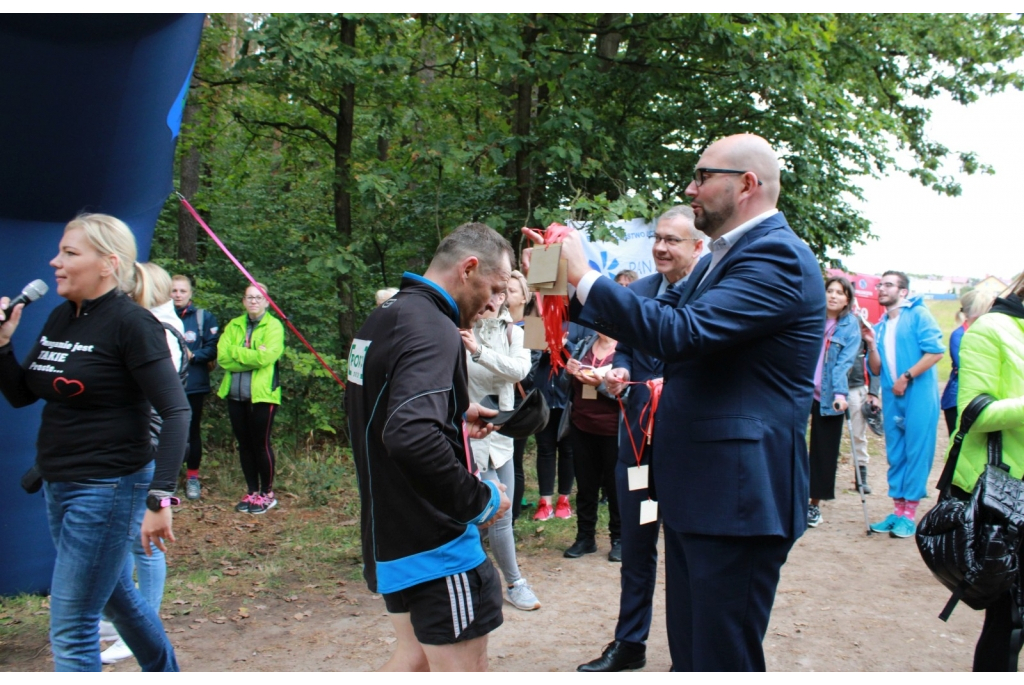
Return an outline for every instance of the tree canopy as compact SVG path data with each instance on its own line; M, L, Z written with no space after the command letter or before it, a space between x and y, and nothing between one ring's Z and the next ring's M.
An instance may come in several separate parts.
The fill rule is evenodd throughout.
M600 238L617 219L648 218L681 201L701 149L723 135L751 131L769 140L781 154L783 164L781 210L822 261L830 248L844 254L870 234L870 224L850 205L864 176L908 173L939 193L958 194L958 175L992 171L969 151L952 151L927 135L928 101L942 95L966 105L986 93L1024 86L1012 63L1024 49L1020 16L989 14L604 14L403 15L341 14L210 15L193 81L179 153L181 189L318 347L340 357L373 303L372 290L397 284L403 270L422 271L442 235L465 221L483 221L519 243L518 227L571 218L589 221ZM241 278L169 203L152 256L198 278L197 292L222 318L240 313ZM341 429L340 394L317 376L309 355L292 348L288 356L296 432Z

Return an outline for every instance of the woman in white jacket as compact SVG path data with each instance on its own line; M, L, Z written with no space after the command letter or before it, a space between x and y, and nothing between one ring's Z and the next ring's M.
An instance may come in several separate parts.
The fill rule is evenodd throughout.
M515 401L515 385L528 375L531 365L530 351L523 347L523 330L514 324L505 304L506 294L502 293L491 300L486 314L472 329L461 331L468 354L468 374L470 401L479 402L487 395L498 395L500 410L513 410ZM507 584L507 598L513 606L523 610L540 609L540 603L527 582L521 575L517 562L511 516L506 515L486 532L490 537L490 547ZM482 479L503 483L511 500L520 496L514 489L513 439L495 432L480 440L471 440L471 448Z
M171 296L172 282L170 275L161 267L150 262L136 264L136 285L130 295L135 302L150 311L164 326L172 361L180 376L191 355L184 343L184 329L181 320L176 314ZM134 566L140 593L159 616L166 576L166 561L164 553L155 545L151 546L151 554L145 553L137 531L131 554L126 563ZM101 621L100 631L102 639L117 637L116 641L101 653L101 663L108 664L133 656L132 651L108 621Z

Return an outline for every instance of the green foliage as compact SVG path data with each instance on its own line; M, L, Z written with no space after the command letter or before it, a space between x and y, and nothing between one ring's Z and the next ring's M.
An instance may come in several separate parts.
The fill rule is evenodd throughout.
M210 15L188 101L199 108L183 131L179 154L194 145L201 153L201 183L193 204L340 375L350 335L373 308L373 291L398 284L404 270L422 273L442 235L465 221L484 221L519 244L519 227L572 219L591 222L595 238L614 237L613 221L650 216L682 200L700 151L717 137L746 130L763 136L779 150L783 164L781 210L821 259L833 247L843 256L871 233L867 221L851 207L863 176L905 172L941 193L956 195L960 175L993 171L969 151L951 150L928 136L928 101L941 95L967 105L983 94L1023 85L1012 64L1024 50L1020 16L988 14L421 14L412 15L336 14ZM345 431L341 391L293 337L282 363L285 398L278 425L296 441L331 439ZM168 202L153 246L154 260L197 278L196 299L224 321L239 314L244 280L202 233L196 265L177 262L176 202Z

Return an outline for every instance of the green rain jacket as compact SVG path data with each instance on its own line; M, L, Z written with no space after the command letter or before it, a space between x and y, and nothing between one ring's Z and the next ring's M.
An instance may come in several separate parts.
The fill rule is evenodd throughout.
M250 346L245 346L247 314L231 320L224 329L217 345L217 363L228 372L222 380L218 393L221 398L227 397L230 389L232 372L252 371L251 390L253 403L281 404L281 389L279 383L277 363L284 351L284 326L267 311L254 329Z
M964 440L953 479L955 485L968 492L972 491L985 466L987 457L987 432L1002 431L1002 459L1010 468L1010 474L1016 478L1024 477L1024 306L1019 298L1012 296L997 299L992 311L980 317L963 336L960 353L961 363L957 405L960 415L977 394L986 393L997 399L982 412Z

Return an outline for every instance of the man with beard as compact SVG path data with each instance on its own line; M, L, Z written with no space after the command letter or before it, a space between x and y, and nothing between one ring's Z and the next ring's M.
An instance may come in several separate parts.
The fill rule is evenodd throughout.
M888 470L889 496L894 500L894 512L881 521L870 526L873 531L899 538L913 537L916 529L914 521L919 500L925 495L936 444L936 426L940 412L937 373L934 367L945 351L939 326L920 297L909 298L909 279L903 272L887 271L877 284L879 304L887 308L887 314L872 330L862 323L861 330L869 350L868 362L873 374L880 377Z
M615 467L615 482L621 522L621 539L616 560L621 560L620 610L613 641L607 645L600 657L578 667L582 672L614 672L642 668L646 662L646 646L652 618L652 605L657 573L657 546L661 525L660 517L646 524L640 524L642 502L655 495L649 487L630 489L628 469L637 466L652 468L653 449L644 436L643 413L649 405L651 394L644 382L664 377L664 365L660 360L620 342L616 348L615 366L605 377L606 389L617 396L625 391L626 415L620 424L619 457ZM686 277L694 270L703 249L704 234L694 227L694 211L684 204L668 209L657 221L652 252L657 273L626 285L641 297L655 298L672 288L685 288ZM614 280L620 282L621 271Z
M702 154L686 194L691 197L696 227L709 236L712 256L696 269L681 293L671 289L658 299L643 298L590 269L575 231L564 239L561 255L568 260L568 280L576 289L571 311L574 319L665 362L664 386L654 431L655 483L665 530L667 628L674 671L765 670L763 644L781 568L792 546L807 526L808 466L805 433L813 396L814 375L825 319L825 294L820 268L810 249L795 235L776 206L780 186L777 154L762 137L738 134L715 142ZM539 242L540 236L526 228L526 233Z
M442 240L424 276L405 272L399 293L372 312L351 343L345 402L360 492L364 575L370 590L382 594L398 639L395 652L381 670L487 670L487 634L502 624L503 594L497 574L483 549L477 527L490 525L511 506L503 485L477 479L468 439L485 437L493 428L483 417L497 413L469 403L466 355L459 329L469 329L497 300L492 297L505 291L511 272L512 248L506 240L484 224L465 223Z

